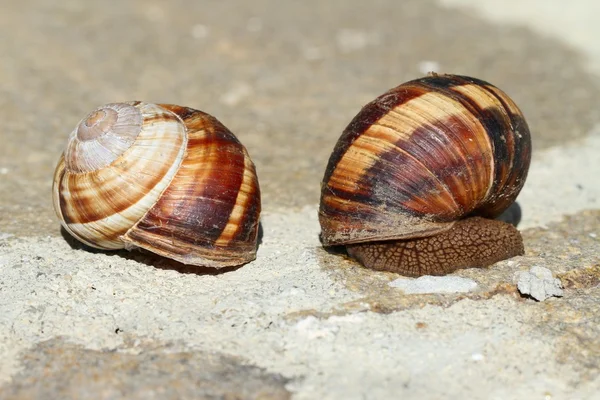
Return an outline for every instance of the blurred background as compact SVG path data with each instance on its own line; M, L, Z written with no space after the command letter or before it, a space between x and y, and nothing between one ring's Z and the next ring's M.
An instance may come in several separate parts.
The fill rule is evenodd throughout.
M280 1L276 0L152 1L80 1L8 0L0 4L0 120L0 231L20 235L60 234L51 206L50 193L53 170L71 129L92 109L104 103L133 100L170 103L193 107L212 114L232 130L247 147L257 167L263 194L263 211L268 212L317 204L320 181L329 155L342 130L363 105L390 88L431 71L471 75L489 81L510 94L525 113L532 131L535 152L582 138L600 121L599 43L589 31L600 12L598 2L578 0L566 3L549 1L407 0Z

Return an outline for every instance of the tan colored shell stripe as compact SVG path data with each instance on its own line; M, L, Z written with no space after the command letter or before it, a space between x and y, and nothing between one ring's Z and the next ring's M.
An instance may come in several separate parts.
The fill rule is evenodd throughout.
M254 166L248 154L244 150L244 169L243 178L232 210L227 224L214 244L223 247L228 245L236 236L245 234L246 238L252 229L257 228L258 220L250 221L244 221L253 215L258 215L260 205L254 200L261 195L256 196L256 192L259 190L257 185L258 179L257 179Z
M397 198L400 206L421 214L446 215L448 219L469 210L469 205L485 199L492 188L491 182L497 172L493 168L492 157L509 157L509 166L512 162L514 139L501 125L510 123L508 114L521 115L517 107L498 90L489 84L482 85L481 81L432 77L402 85L381 96L362 110L341 137L327 168L322 196L323 213L341 213L370 214L369 207L376 208L390 199L378 199L377 194L386 193ZM397 176L382 177L385 184L392 185L402 176L405 186L373 189L382 179L381 174L385 167ZM452 132L447 142L437 142L429 135L437 130L443 130ZM485 131L500 131L502 137L490 137ZM459 165L467 165L459 174L453 173ZM415 192L423 193L420 197L409 196ZM474 158L472 154L483 154L483 158ZM490 112L489 118L476 118Z

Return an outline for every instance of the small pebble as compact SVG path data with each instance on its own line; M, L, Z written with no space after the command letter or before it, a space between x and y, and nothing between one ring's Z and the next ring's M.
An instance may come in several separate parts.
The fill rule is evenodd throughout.
M555 278L550 270L544 267L534 266L528 271L520 271L516 273L514 278L517 282L517 288L521 294L530 296L537 301L543 301L551 297L562 297L563 295L562 284L559 279Z

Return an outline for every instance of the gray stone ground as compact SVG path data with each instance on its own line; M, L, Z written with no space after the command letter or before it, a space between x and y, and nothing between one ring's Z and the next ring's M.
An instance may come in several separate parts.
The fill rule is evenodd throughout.
M403 398L540 399L600 399L600 49L597 1L440 0L254 1L107 1L101 2L22 0L0 4L0 198L0 399L108 398L373 399ZM468 292L446 293L443 285L432 293L408 294L401 289L415 285L394 274L371 272L319 247L316 213L319 184L329 152L342 130L363 104L389 88L432 69L477 76L506 90L522 108L533 131L534 158L528 182L520 198L526 254L484 270L462 270L444 282L468 282ZM187 105L213 114L241 138L256 163L263 193L263 239L256 262L222 273L185 267L148 254L91 252L62 234L49 202L52 172L68 133L82 116L99 104L132 99ZM535 266L548 268L562 283L564 295L539 302L518 294L514 275Z

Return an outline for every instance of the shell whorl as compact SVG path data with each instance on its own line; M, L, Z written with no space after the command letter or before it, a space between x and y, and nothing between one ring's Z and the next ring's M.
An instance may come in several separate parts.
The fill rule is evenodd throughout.
M137 103L128 103L118 108L111 105L103 109L126 109L129 115L139 113L140 124L123 124L132 127L131 131L107 129L90 140L82 140L78 137L81 126L86 124L86 118L71 135L68 146L55 171L54 204L64 227L74 236L88 245L102 249L116 249L126 247L121 237L145 215L168 185L177 171L185 153L186 141L185 128L178 117L155 104ZM128 141L132 141L120 155L116 149L123 149ZM118 143L114 146L109 143L113 140ZM99 148L111 150L97 152ZM98 154L100 161L93 160ZM91 114L93 119L96 111Z
M324 244L330 245L428 236L449 229L456 220L469 215L495 217L513 203L524 183L529 164L531 148L529 129L519 109L506 94L487 82L467 77L451 75L432 75L405 83L387 92L365 106L346 128L336 145L327 166L322 186L319 216Z
M81 121L70 135L65 154L65 160L66 168L74 172L90 172L109 165L128 149L135 141L142 128L143 117L140 108L126 103L114 103L100 107L90 113Z
M80 241L99 249L112 249L140 247L187 264L221 267L241 264L255 258L260 207L260 192L254 166L245 148L229 130L213 117L200 111L175 105L132 102L104 106L90 113L71 134L68 145L55 170L53 193L54 206L64 228ZM87 160L89 150L101 160ZM107 143L108 139L117 141L114 147Z

